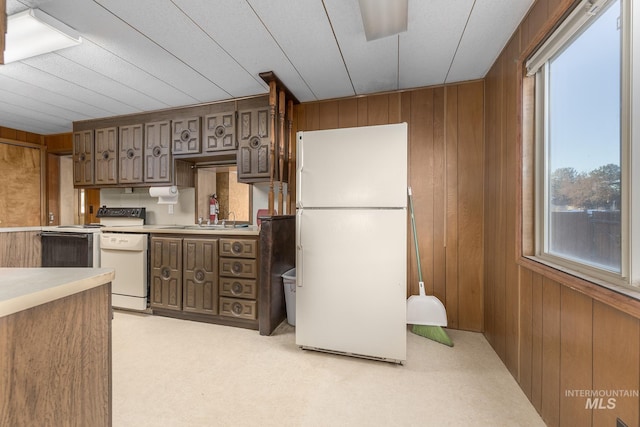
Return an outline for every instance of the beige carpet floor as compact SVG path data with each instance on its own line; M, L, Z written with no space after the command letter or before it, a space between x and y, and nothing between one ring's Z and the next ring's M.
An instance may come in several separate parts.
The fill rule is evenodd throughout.
M470 426L545 426L515 381L481 334L454 330L447 331L456 346L451 348L408 332L406 364L398 365L298 349L295 343L295 329L286 323L281 324L272 336L260 336L257 331L116 311L113 324L113 427L136 426Z

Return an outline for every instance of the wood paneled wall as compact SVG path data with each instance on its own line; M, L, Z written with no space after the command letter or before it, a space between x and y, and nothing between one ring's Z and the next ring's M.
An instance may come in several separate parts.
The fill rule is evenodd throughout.
M530 111L530 102L523 99L523 90L531 90L522 83L523 62L573 4L574 0L537 0L487 75L485 81L485 103L484 256L484 317L485 335L548 426L615 426L617 416L629 426L640 425L638 391L640 387L640 324L636 315L639 301L624 301L624 312L612 306L596 292L590 292L588 286L576 286L576 280L545 267L537 267L520 257L522 244L528 248L530 243L521 233L531 229L530 217L520 217L522 206L529 207L530 189L522 187L522 170L529 167L530 148L521 144L528 138L522 111ZM625 390L631 396L605 396L595 409L587 407L588 398L583 394L593 390L606 393ZM611 397L615 399L612 406L607 399Z
M445 304L450 328L478 331L483 330L483 198L484 82L477 81L461 84L302 104L296 106L294 129L305 131L407 122L409 131L409 180L414 196L415 213L423 277L428 294L436 295ZM410 225L408 217L407 230L409 237L408 294L418 294L418 281L417 266Z

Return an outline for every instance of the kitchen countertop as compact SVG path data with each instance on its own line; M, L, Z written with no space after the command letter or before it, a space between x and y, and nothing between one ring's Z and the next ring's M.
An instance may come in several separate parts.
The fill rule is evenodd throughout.
M183 228L186 227L198 227L194 225L187 226L183 225L145 225L141 226L109 226L100 228L102 232L114 232L137 233L147 233L186 234L226 235L245 235L243 236L259 235L259 230L257 226L251 225L247 227L217 229L197 228Z
M0 318L55 300L105 284L113 280L115 276L114 269L110 268L0 268Z

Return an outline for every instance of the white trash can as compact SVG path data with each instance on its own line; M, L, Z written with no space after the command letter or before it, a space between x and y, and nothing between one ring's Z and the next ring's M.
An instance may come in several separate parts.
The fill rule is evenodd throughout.
M289 270L282 274L284 290L287 316L287 321L290 325L295 326L296 302L296 269L294 268Z

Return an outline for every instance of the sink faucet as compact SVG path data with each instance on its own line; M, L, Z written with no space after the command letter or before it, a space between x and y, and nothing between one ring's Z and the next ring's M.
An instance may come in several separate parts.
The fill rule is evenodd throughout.
M232 210L231 212L230 210L229 215L233 215L233 223L231 227L235 227L236 221L235 213ZM222 222L222 226L225 227L226 225L226 221L230 219L223 219Z

